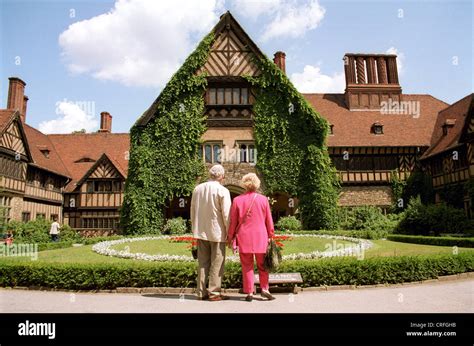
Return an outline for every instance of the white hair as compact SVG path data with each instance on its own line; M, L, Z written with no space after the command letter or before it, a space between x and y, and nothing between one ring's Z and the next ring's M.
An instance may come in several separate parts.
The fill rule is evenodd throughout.
M209 172L211 179L215 180L225 176L225 170L223 166L219 164L217 165L215 165L210 168Z
M242 183L246 190L249 191L255 191L259 189L261 183L259 178L258 177L255 173L248 173L242 177Z

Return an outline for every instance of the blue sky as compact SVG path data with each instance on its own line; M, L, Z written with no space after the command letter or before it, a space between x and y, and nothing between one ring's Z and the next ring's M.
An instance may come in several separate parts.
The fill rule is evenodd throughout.
M215 23L222 12L230 10L247 32L269 57L278 49L287 52L287 73L299 89L306 92L344 92L343 57L346 52L384 53L396 51L399 56L400 82L404 93L430 94L448 103L452 103L473 91L473 48L472 44L473 10L471 1L324 1L268 0L257 2L250 0L221 1L217 0L123 1L116 6L115 1L14 1L0 0L0 35L1 49L0 72L0 108L5 108L8 88L8 76L18 76L27 83L26 92L29 97L27 123L48 132L69 132L74 129L86 128L90 131L97 130L99 113L106 110L113 115L113 132L125 132L156 98L167 79ZM78 102L93 104L93 115L74 105Z

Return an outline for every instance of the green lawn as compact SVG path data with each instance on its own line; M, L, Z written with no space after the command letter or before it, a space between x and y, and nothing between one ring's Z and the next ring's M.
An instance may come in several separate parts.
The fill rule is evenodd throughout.
M414 255L444 254L453 254L453 247L449 246L442 246L424 245L407 243L397 242L385 240L371 240L374 244L372 248L368 249L365 254L367 258L381 256L391 256ZM458 248L458 253L472 251L474 251L474 248Z
M92 251L92 245L39 252L38 257L38 261L44 262L67 263L121 263L132 260L126 259L122 259L100 255ZM384 240L375 240L373 248L366 251L365 256L366 258L382 256L422 255L444 253L453 253L453 247L445 247L404 243ZM116 249L124 249L126 245L130 247L130 252L145 252L151 254L156 254L161 253L190 255L190 250L186 248L189 243L171 243L167 240L154 240L154 241L130 243L115 246ZM290 241L285 241L284 254L296 253L301 252L305 253L318 250L321 251L325 250L327 245L337 246L349 243L337 240L335 244L332 239L312 238L307 238L294 238ZM30 257L0 257L0 261L25 262L30 262ZM474 248L459 248L459 252L474 251Z

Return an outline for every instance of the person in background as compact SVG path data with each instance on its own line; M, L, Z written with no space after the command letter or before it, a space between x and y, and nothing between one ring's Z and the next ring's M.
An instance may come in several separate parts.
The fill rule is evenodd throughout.
M50 234L53 242L57 242L59 239L60 228L60 224L57 221L57 217L54 217L50 229Z
M225 171L222 165L215 165L209 170L210 180L197 186L193 191L191 203L191 218L193 237L197 239L198 265L197 293L198 299L202 300L217 301L229 299L230 298L221 294L221 285L224 269L227 234L229 223L229 215L231 204L231 199L229 190L221 185L224 178ZM209 286L206 285L208 279Z
M259 274L261 290L261 295L264 300L273 300L274 298L269 291L269 274L264 267L264 260L268 245L271 239L274 235L274 227L269 202L265 196L256 192L260 186L260 181L256 174L250 173L243 176L242 181L242 185L247 189L245 193L235 198L232 205L230 216L230 223L228 237L228 245L231 249L236 238L242 268L243 284L243 291L247 294L246 301L253 301L254 279L254 257L255 257Z

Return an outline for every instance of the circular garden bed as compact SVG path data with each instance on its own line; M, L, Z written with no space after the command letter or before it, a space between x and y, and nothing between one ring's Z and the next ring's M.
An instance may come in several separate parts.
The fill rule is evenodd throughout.
M151 261L180 261L189 262L194 261L190 249L193 240L191 236L148 236L150 237L127 238L102 242L93 246L93 251L102 255L128 259ZM292 234L283 236L276 236L276 239L283 248L283 260L312 259L329 257L352 256L359 256L366 250L373 246L372 242L368 240L341 236L319 235L295 235ZM238 255L231 253L226 259L231 262L238 262Z

